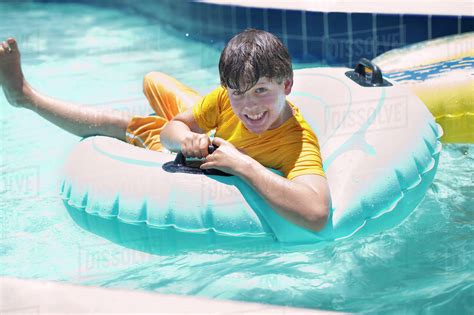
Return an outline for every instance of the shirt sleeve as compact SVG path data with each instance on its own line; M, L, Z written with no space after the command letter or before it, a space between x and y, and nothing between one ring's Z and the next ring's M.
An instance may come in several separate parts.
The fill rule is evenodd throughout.
M292 163L284 164L282 170L284 176L290 180L301 175L318 175L326 177L323 167L319 144L315 135L306 131L303 136L303 141L298 144L296 144L291 148L293 157L287 160L292 161Z
M193 114L194 118L200 129L202 129L206 133L218 126L218 121L219 117L222 107L222 95L225 91L222 87L218 87L213 91L202 98L202 100L193 107Z

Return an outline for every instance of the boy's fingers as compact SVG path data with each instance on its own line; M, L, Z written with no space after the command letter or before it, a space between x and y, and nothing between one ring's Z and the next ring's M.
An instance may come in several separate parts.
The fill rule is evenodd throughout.
M207 169L212 168L211 165L212 167L212 163L210 162L206 162L200 165L201 170L202 169Z
M212 140L212 144L213 144L217 146L219 146L225 143L225 139L224 141L223 139L218 137L214 137L213 142Z
M207 157L205 156L209 155L208 149L210 142L208 137L207 136L203 138L202 139L200 144L201 152L201 156L203 157Z
M186 156L186 147L184 143L180 145L182 146L181 147L180 150L182 154Z
M199 138L193 138L192 141L190 148L189 148L191 152L190 153L190 157L192 157L199 158L201 154L201 142Z

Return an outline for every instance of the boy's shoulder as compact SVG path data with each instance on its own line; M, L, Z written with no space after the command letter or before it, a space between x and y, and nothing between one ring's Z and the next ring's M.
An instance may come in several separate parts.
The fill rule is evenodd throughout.
M205 95L204 99L208 99L208 101L219 102L229 101L229 98L227 90L223 86L219 85L210 92L209 93Z

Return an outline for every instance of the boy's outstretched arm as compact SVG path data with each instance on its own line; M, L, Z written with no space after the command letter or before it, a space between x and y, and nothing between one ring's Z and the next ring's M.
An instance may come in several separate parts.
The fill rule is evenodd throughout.
M161 131L160 138L160 142L169 150L175 152L181 151L186 157L194 157L201 158L208 155L208 147L210 144L209 136L201 130L194 119L192 112L192 107L186 111L178 114L170 121L166 124L165 128Z
M262 196L274 210L282 216L296 224L313 231L320 231L325 225L327 221L331 204L331 199L326 179L318 175L303 175L296 177L292 180L284 178L270 171L255 160L237 150L233 145L226 141L216 137L212 143L220 147L214 153L206 157L207 162L200 167L204 169L215 168L227 172L240 177Z

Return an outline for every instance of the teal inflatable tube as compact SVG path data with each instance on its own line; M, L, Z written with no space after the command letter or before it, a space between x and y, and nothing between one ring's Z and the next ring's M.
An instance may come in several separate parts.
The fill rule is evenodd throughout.
M174 154L145 150L108 137L93 137L82 140L72 151L64 165L64 176L60 193L71 217L83 228L105 238L132 248L154 253L161 253L184 249L233 246L268 246L285 243L310 243L336 240L386 230L398 225L411 213L422 200L436 173L441 146L440 139L442 131L422 102L408 90L399 86L366 87L358 84L346 75L348 68L316 68L295 71L295 83L290 99L301 111L318 136L325 169L333 201L330 218L325 228L319 232L312 232L289 222L272 210L268 204L244 182L235 176L201 175L166 172L162 165L175 159Z

